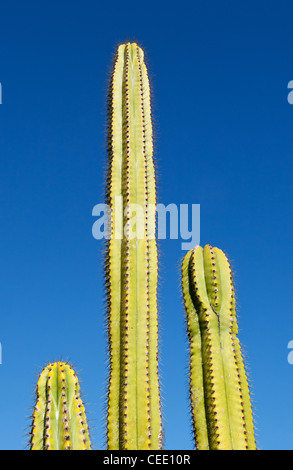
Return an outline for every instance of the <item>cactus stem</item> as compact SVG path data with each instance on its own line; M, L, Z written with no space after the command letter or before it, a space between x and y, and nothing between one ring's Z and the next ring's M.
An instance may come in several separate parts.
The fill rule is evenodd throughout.
M237 337L238 331L235 306L235 296L230 265L224 253L217 248L206 245L203 249L198 246L186 254L182 266L182 284L185 307L187 315L187 325L190 348L190 397L196 447L200 449L244 450L249 449L255 449L252 414L247 380L241 353L240 344Z
M108 395L108 414L107 437L108 449L147 449L160 447L161 420L157 360L157 308L156 299L157 277L157 256L156 241L148 237L149 231L154 229L156 219L148 210L148 204L156 202L154 169L152 159L152 133L150 99L147 74L142 51L136 44L127 43L118 47L111 81L109 105L109 169L107 199L111 209L110 237L107 248L106 265L110 369ZM124 228L123 236L119 240L116 236L117 225L122 223ZM122 207L117 208L115 202L117 198L122 197ZM133 221L132 209L135 205L136 216Z

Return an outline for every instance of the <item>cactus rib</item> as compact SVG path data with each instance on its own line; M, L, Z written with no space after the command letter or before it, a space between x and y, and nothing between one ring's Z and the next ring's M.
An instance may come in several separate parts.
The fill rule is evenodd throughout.
M30 450L90 450L91 447L87 422L83 403L80 396L80 389L78 380L74 371L67 363L61 362L55 362L46 366L40 375L37 385L37 399L33 414Z
M156 242L153 236L155 229L155 213L151 210L156 200L154 171L150 95L149 86L143 51L135 43L118 46L111 82L109 97L109 167L107 185L107 202L111 209L110 232L106 257L106 276L108 307L108 329L110 366L108 394L107 443L109 449L138 449L161 448L161 421L157 356L157 338L158 334L156 293L157 287L157 253Z
M199 246L187 253L182 263L182 287L187 319L187 326L190 348L190 395L195 441L197 449L246 450L256 448L255 444L252 413L247 379L242 358L240 344L237 337L238 331L235 304L235 296L230 265L224 253L217 248L206 245L204 249Z

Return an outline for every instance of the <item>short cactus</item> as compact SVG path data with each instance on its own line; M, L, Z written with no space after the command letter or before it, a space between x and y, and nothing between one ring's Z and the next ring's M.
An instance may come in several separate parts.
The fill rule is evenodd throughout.
M80 396L80 386L76 375L74 371L67 363L61 362L51 363L44 368L38 380L36 393L37 397L33 413L33 420L31 434L30 450L90 450L91 446L84 406Z
M142 49L135 43L127 43L118 47L112 75L109 96L109 167L107 185L107 202L111 210L109 237L106 256L106 282L107 286L109 353L110 363L108 394L107 445L109 450L125 449L130 450L160 449L162 438L158 367L157 274L157 250L155 236L155 211L156 197L153 150L150 94L149 82ZM131 216L133 210L137 212L135 218Z
M224 253L219 249L206 245L204 249L199 246L187 253L182 264L182 285L185 308L190 349L190 399L195 443L197 450L256 450L254 435L253 421L248 384L241 353L240 344L237 337L238 331L235 304L235 296L230 265Z

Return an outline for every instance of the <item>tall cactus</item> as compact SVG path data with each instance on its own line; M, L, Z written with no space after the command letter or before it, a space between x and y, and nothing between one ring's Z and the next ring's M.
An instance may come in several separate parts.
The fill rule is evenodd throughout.
M49 364L44 368L38 380L36 393L37 397L33 415L30 450L90 450L91 446L84 406L80 396L80 389L77 377L73 369L67 363L59 362Z
M142 49L136 43L128 43L118 47L111 79L109 95L109 125L108 129L109 165L107 184L107 201L111 211L109 237L106 255L106 280L107 286L109 350L110 364L108 394L107 439L108 450L120 449L160 449L162 444L161 417L158 370L158 353L157 286L157 252L155 236L155 214L156 194L153 158L152 126L149 82Z
M206 245L204 249L199 246L187 253L182 264L182 287L186 312L187 326L190 348L190 397L195 443L197 450L256 450L248 384L241 353L240 344L237 337L238 331L235 306L235 298L230 265L224 253L219 249Z

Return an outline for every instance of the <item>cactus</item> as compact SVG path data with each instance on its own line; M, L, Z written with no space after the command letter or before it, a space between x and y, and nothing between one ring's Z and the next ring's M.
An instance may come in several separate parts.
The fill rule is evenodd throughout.
M33 420L31 434L30 450L90 450L91 446L84 406L80 396L80 389L78 380L74 371L67 363L61 362L50 363L50 364L44 368L38 380L36 393L37 397L36 404L33 413Z
M109 235L106 252L107 315L109 360L109 375L107 405L107 445L109 450L126 449L131 450L160 449L162 444L161 412L158 370L157 269L157 250L155 236L155 213L156 195L153 153L151 111L149 82L142 49L136 43L128 43L118 47L114 64L109 93L108 151L109 155L109 162L107 184L107 203L110 208ZM135 210L137 215L131 217Z
M162 424L158 367L157 261L156 228L156 189L153 150L150 90L143 50L136 44L128 42L117 47L109 93L107 204L110 209L105 264L109 366L107 401L107 450L150 450L162 449ZM207 244L204 249L199 246L187 253L182 264L182 286L190 350L190 399L195 445L198 450L256 450L249 389L239 341L232 273L228 260L222 251ZM81 400L79 382L73 369L65 362L54 362L44 368L38 380L30 443L31 450L90 450L91 446L84 406Z
M256 450L254 434L252 412L249 393L249 389L239 341L237 337L238 331L235 304L235 296L230 265L224 253L219 249L206 245L204 249L199 246L187 253L182 264L182 286L185 308L190 351L190 399L195 445L198 450Z

